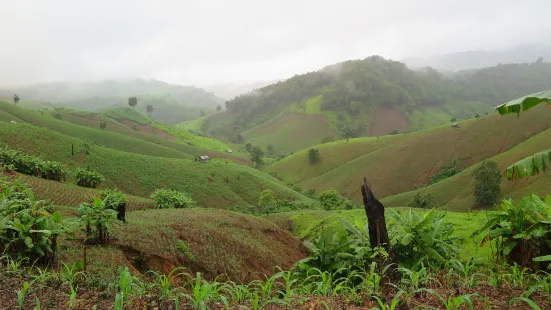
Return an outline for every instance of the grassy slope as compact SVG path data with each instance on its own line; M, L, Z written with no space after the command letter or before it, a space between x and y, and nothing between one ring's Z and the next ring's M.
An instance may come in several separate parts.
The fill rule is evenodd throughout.
M133 255L140 253L148 255L150 267L169 273L176 266L191 267L192 271L201 271L210 278L225 273L235 280L247 280L261 276L258 272L272 274L275 266L289 268L306 254L301 244L291 235L270 222L260 218L232 212L208 209L176 209L172 210L151 210L130 212L127 217L129 224L121 225L115 232L118 238L116 244L126 249L131 249ZM183 240L196 259L194 263L177 249L178 240Z
M450 210L455 210L462 211L467 210L475 205L475 199L473 195L472 174L477 165L475 165L450 178L441 181L433 185L417 190L423 193L432 193L435 198L436 205ZM532 193L537 194L543 197L551 193L551 189L548 184L551 184L551 173L548 172L538 176L530 177L521 180L509 181L505 178L502 179L501 186L504 198L510 198L517 200L524 196ZM503 169L519 160L542 150L551 148L551 129L548 129L505 152L491 158ZM417 191L411 191L383 199L383 203L388 207L405 206L410 201Z
M310 115L295 113L285 113L285 114L271 120L244 132L243 135L249 143L265 148L269 144L276 146L276 151L280 152L289 153L320 143L322 138L328 135L334 135L334 133L329 125L323 115Z
M515 115L486 117L479 120L471 120L462 123L462 128L456 129L446 126L412 134L406 134L407 138L399 140L375 151L357 154L357 158L346 157L347 149L342 147L340 151L327 154L322 149L320 166L328 159L334 169L330 170L318 168L314 171L302 172L309 179L299 179L299 185L305 189L313 188L320 190L335 188L345 195L353 197L356 201L360 200L359 182L364 175L369 177L378 197L385 197L412 190L416 187L427 183L431 177L454 158L458 158L462 165L470 166L505 151L550 127L549 111L544 108L538 108L525 113L519 119ZM272 170L285 178L285 171L315 170L306 163L306 156L303 151L275 164ZM549 147L542 146L541 150ZM514 159L521 159L524 155Z
M44 159L60 161L70 166L80 166L85 165L102 173L107 179L103 186L116 187L130 194L146 197L157 188L168 187L187 192L202 206L209 207L226 208L233 205L255 204L262 190L267 189L273 189L279 198L309 200L306 197L291 190L276 179L257 170L228 161L223 160L213 161L207 164L199 163L192 160L147 156L119 151L98 146L93 146L89 155L82 153L84 141L46 129L26 124L16 124L0 122L0 143L4 143L11 147L20 149L26 153L41 155ZM71 145L75 145L76 156L71 156Z
M51 110L52 108L53 107L49 106L37 101L27 100L23 98L18 102L17 106L20 107L33 110L43 110L47 109ZM8 97L0 96L0 101L7 102L5 103L13 104L13 99L12 97Z
M99 194L99 190L80 187L68 182L58 182L21 174L14 174L13 177L18 178L32 189L37 199L50 201L53 204L59 206L71 206L73 209L81 203L90 201L90 197L94 196ZM156 206L153 200L126 194L128 198L127 210L130 211L156 208Z
M485 103L474 101L476 102L469 102L451 103L436 107L424 108L420 110L416 110L408 114L410 122L409 131L416 131L428 128L443 125L450 123L450 119L454 117L459 120L472 118L478 114L482 117L487 112L491 112L491 106Z
M284 213L274 214L264 217L285 229L291 229L295 235L302 239L311 240L319 236L326 238L331 238L336 231L345 229L339 219L343 218L361 228L367 224L367 220L363 209L357 209L353 210L325 211L299 211ZM454 235L464 238L463 249L463 256L467 258L472 256L477 257L488 258L490 254L490 249L486 247L482 248L478 247L483 237L470 238L471 234L485 223L486 216L486 212L459 213L453 212L445 212L447 221L454 225ZM393 225L397 224L392 219L392 211L386 211L387 225ZM392 210L399 212L403 212L409 210L400 208Z
M128 152L154 156L178 158L193 158L193 156L181 152L164 146L134 138L129 136L111 132L106 132L99 129L95 129L77 125L45 115L43 115L39 112L28 110L4 103L0 102L0 109L28 123L36 126L45 127L54 131L77 138L86 139L106 147ZM70 152L70 145L66 150Z

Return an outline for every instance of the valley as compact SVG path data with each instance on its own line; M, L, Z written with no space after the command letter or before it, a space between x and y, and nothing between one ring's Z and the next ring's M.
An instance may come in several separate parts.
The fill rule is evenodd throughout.
M488 309L550 307L547 236L551 235L549 152L551 135L551 111L545 103L518 114L499 115L493 107L536 90L551 88L551 67L548 63L499 65L450 79L433 69L413 70L400 63L375 56L328 66L320 70L281 81L225 101L199 89L146 80L40 86L18 89L18 98L0 97L0 241L6 252L0 259L0 302L13 308L28 309L142 309L366 309L461 308ZM371 199L384 204L389 243L372 247L372 222L368 221ZM503 176L505 169L539 153L541 164L531 158L526 178L510 180ZM369 198L361 186L364 175L374 196ZM493 179L490 189L477 189L486 177ZM518 221L535 228L516 228ZM518 242L531 249L523 252Z

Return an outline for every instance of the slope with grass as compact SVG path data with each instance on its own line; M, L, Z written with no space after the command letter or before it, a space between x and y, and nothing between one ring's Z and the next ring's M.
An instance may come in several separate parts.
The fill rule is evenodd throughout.
M103 122L107 125L102 131L118 133L177 150L186 154L194 156L207 155L213 158L226 158L238 163L246 165L250 163L247 154L235 151L232 153L227 153L228 149L238 150L238 149L211 138L203 137L195 135L188 131L165 124L154 122L129 108L120 108L106 111L106 113L92 113L84 114L74 110L70 110L62 114L62 120L78 125L96 129L100 128L100 124Z
M45 128L80 139L85 139L105 147L134 153L154 156L178 158L193 158L193 156L176 150L171 148L118 133L108 132L100 130L99 126L95 129L77 125L61 120L55 118L45 113L20 108L6 103L0 102L0 110L10 114L29 124ZM71 145L65 151L71 152Z
M335 135L325 118L321 115L311 115L295 113L286 113L280 117L274 118L269 121L244 132L243 135L246 140L256 146L260 146L265 149L270 144L276 146L275 151L288 154L294 151L319 143L322 137Z
M456 175L427 187L385 198L381 201L388 207L405 206L410 201L417 192L424 193L431 193L434 198L435 205L449 210L466 211L477 207L473 193L472 175L477 165L474 165ZM544 197L551 192L549 185L551 181L551 174L549 171L540 175L512 181L502 178L501 187L504 198L510 198L517 202L524 196L532 193ZM551 148L551 129L548 129L519 144L507 151L490 158L489 159L497 162L499 166L502 170L519 160L542 150ZM529 113L524 113L523 117L527 115Z
M147 198L156 188L171 188L186 192L192 196L201 206L220 208L226 208L236 205L253 205L257 203L260 193L266 189L272 189L280 199L284 199L309 201L306 197L292 190L276 179L264 173L246 166L236 164L228 160L213 160L209 163L202 163L184 159L148 156L120 151L91 144L88 149L89 155L85 153L84 141L46 129L27 124L0 122L0 142L29 154L39 155L45 159L59 161L71 167L78 166L87 166L103 174L107 178L103 185L110 188L117 187L127 193ZM71 145L75 145L75 156L71 155Z
M262 278L262 274L274 274L274 266L289 268L300 259L306 257L306 252L301 243L290 234L265 219L227 211L196 208L192 209L150 210L131 212L127 215L128 223L119 227L114 232L117 237L116 245L122 248L130 256L144 255L152 269L168 273L177 266L186 266L194 272L200 272L208 278L213 279L222 274L226 274L231 280L246 281ZM183 242L190 254L185 253L178 245Z
M361 194L357 183L364 175L368 176L379 198L390 196L409 191L428 183L431 177L451 162L452 158L457 158L462 166L470 166L499 154L551 127L550 111L543 107L523 113L523 117L509 116L490 116L477 120L470 120L461 123L461 128L442 127L410 134L402 134L400 138L394 138L388 144L384 141L392 137L360 139L353 143L349 152L346 142L336 142L319 146L321 158L318 164L309 164L306 149L274 164L270 170L288 182L299 182L298 185L304 189L317 189L318 191L334 188L359 202ZM364 144L369 145L364 152L356 146ZM517 154L514 159L519 160L529 155ZM540 151L550 147L542 145Z

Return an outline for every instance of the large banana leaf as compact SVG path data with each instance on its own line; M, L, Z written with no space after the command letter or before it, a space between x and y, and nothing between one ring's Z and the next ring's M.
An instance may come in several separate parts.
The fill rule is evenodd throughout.
M529 157L523 159L515 163L507 168L505 172L506 177L510 180L523 178L527 176L532 176L536 174L542 173L547 170L551 169L551 150L547 150L545 151L539 152Z
M526 111L531 108L541 103L546 103L551 107L551 90L547 90L525 96L508 102L495 107L500 114L504 114L515 113L519 114L522 111Z

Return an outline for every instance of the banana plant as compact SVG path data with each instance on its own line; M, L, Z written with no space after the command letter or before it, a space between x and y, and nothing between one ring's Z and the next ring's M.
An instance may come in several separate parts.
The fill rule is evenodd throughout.
M551 234L551 196L548 196L544 202L535 194L524 197L520 203L516 206L509 200L504 200L501 205L501 211L490 214L486 223L479 229L474 232L471 237L486 233L480 246L484 246L489 241L496 241L499 256L505 257L511 262L515 262L522 266L526 266L534 261L542 261L551 260L550 255L538 256L538 254L549 254L547 253L539 253L547 239Z

